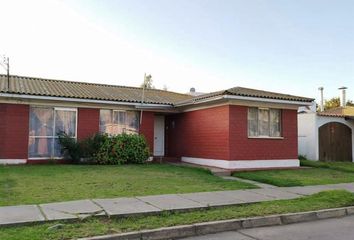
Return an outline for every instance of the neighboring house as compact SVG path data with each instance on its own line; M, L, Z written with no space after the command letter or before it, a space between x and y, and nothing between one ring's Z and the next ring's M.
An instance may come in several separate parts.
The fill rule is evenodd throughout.
M303 111L299 112L298 117L299 154L304 156L311 160L330 161L347 161L354 162L354 107L346 106L345 103L345 89L341 88L342 92L341 101L341 106L336 108L318 112L314 109L307 111Z
M144 134L154 156L179 158L183 161L196 164L213 166L228 169L251 169L293 167L299 167L297 147L297 110L299 106L310 106L314 99L238 87L216 92L195 96L154 89L146 89L142 100L142 89L138 88L23 77L11 75L9 88L7 88L7 77L0 74L0 163L40 163L52 158L61 158L60 149L56 132L64 131L76 139L82 139L98 132L117 134L123 132Z

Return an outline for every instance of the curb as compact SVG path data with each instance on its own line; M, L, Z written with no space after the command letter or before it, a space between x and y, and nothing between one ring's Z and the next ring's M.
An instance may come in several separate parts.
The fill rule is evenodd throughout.
M227 231L234 231L242 229L290 224L297 223L334 218L338 218L351 215L354 215L354 206L350 207L338 208L305 212L273 215L262 217L258 217L226 220L193 224L162 228L150 230L144 230L140 231L93 237L81 238L78 240L162 240L183 238L222 232Z

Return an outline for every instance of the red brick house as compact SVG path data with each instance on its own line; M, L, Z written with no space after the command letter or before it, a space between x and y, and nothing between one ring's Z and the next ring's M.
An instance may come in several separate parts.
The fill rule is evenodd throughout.
M314 99L238 87L216 92L195 96L154 89L145 90L143 98L141 88L53 80L15 76L11 76L9 81L5 75L0 75L0 164L40 163L50 159L60 159L61 155L56 132L64 131L77 139L82 139L98 132L113 134L124 132L139 133L145 135L154 156L174 157L190 163L213 166L228 169L248 169L294 167L300 166L297 157L297 110L299 106L309 106Z

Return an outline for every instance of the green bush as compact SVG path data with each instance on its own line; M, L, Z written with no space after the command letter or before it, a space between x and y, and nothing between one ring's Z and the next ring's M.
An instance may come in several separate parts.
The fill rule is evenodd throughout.
M137 163L144 163L148 158L150 154L149 149L147 143L145 139L142 135L127 134L124 133L122 134L110 137L106 137L102 143L99 151L95 155L95 159L98 164L114 164Z
M61 151L64 156L69 158L74 163L94 163L95 161L94 156L99 150L104 139L107 138L105 135L99 133L80 141L76 141L76 139L72 138L65 133L59 133L59 142L61 146Z
M61 145L61 152L73 162L71 163L81 163L104 164L111 164L140 163L144 163L150 155L148 146L145 138L141 135L122 134L114 136L109 136L105 134L96 134L90 137L80 141L77 141L64 133L59 133L59 142Z

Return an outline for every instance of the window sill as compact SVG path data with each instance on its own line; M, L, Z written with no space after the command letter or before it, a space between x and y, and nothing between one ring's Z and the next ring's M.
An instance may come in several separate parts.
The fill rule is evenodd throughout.
M248 136L249 139L262 139L277 140L281 140L285 138L283 137L274 137L260 136L253 136L255 137L251 136Z

